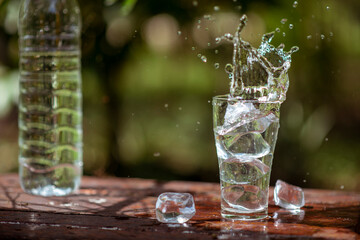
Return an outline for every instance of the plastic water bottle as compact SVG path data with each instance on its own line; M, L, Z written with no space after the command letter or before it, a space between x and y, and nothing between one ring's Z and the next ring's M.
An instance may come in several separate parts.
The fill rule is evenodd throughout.
M23 0L21 6L19 14L19 45L20 59L19 63L20 75L19 126L19 168L20 182L24 191L31 194L46 196L61 196L69 194L79 187L82 174L82 111L80 44L81 22L80 11L76 0Z

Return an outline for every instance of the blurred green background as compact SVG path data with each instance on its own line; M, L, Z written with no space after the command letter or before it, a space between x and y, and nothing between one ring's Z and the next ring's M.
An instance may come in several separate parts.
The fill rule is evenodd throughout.
M272 185L278 178L303 187L338 189L360 191L360 0L300 0L296 2L287 0L226 0L222 1L182 0L79 0L83 20L82 41L82 62L84 109L84 171L86 175L153 178L171 180L218 181L218 168L212 129L212 96L229 92L229 80L224 70L225 64L231 62L233 47L229 44L215 44L215 37L235 31L241 15L247 13L249 20L242 38L258 46L262 34L279 28L273 44L285 43L287 51L296 44L301 50L294 54L290 73L290 88L281 110L281 125L275 154L271 180ZM0 0L0 158L1 164L0 173L17 172L17 157L18 40L17 24L19 0ZM288 19L284 24L281 19Z

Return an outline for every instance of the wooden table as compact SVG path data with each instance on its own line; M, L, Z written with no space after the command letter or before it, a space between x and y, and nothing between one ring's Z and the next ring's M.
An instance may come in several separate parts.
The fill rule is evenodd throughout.
M297 215L276 207L270 195L269 212L270 218L266 220L248 222L223 220L220 215L220 205L219 184L210 183L174 181L170 182L161 182L153 180L134 179L83 177L81 188L76 194L65 197L41 197L24 194L19 185L17 174L0 176L0 239L154 239L158 240L165 239L276 239L298 238L303 239L360 239L360 194L341 191L315 190L305 189L306 205ZM179 192L188 192L194 195L197 213L187 224L166 224L158 222L155 217L154 207L158 194L168 191Z

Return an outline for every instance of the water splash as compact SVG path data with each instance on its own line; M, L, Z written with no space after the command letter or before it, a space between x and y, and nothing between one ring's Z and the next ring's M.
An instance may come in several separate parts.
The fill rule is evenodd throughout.
M230 34L226 34L220 38L232 42L234 47L233 54L233 63L225 65L225 71L228 73L231 80L230 89L230 96L245 99L257 99L261 101L279 101L283 102L286 98L286 94L289 84L287 72L290 67L291 59L291 54L299 50L299 47L292 47L289 52L284 51L284 44L280 44L277 48L270 44L276 32L271 32L263 35L261 44L257 49L252 46L241 38L241 32L246 25L247 21L247 16L243 15L240 20L240 23L234 36Z

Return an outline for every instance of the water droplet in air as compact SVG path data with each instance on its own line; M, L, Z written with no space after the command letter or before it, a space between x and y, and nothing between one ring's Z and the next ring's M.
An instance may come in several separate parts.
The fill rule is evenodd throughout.
M208 14L206 15L204 15L203 18L207 20L211 20L212 18L212 16Z
M198 2L196 1L194 1L192 2L193 6L198 6Z
M298 51L299 49L299 47L297 46L293 46L290 50L290 54L291 54Z
M237 0L233 0L233 2L237 2Z
M215 63L214 65L215 69L218 69L220 65L219 63Z
M286 33L284 32L282 34L284 38L286 35Z
M321 34L321 36L320 36L323 41L325 39L325 35Z
M192 51L195 51L196 49L197 48L193 46L192 49Z
M214 11L219 11L220 9L220 7L218 6L214 6Z
M333 37L333 32L329 32L329 36L332 37Z
M279 33L280 32L280 28L276 28L275 31Z
M166 104L164 106L165 108L169 108L167 107L170 105Z
M298 2L296 1L294 1L293 6L293 8L296 8L298 4Z
M197 121L197 124L200 125L202 123L199 121Z
M293 24L289 24L289 29L293 29Z
M233 35L229 33L226 33L224 36L225 39L229 41L233 41Z
M326 10L330 10L330 6L326 6Z
M152 155L155 157L160 157L161 154L158 152L157 152Z
M182 107L179 107L178 110L181 111L182 109Z
M67 14L68 13L68 9L66 8L64 9L63 10L63 14Z
M207 45L209 48L211 45L210 41Z
M199 25L200 23L201 25L201 20L200 19L197 21Z
M233 72L233 68L232 64L229 64L229 63L225 65L225 71L229 74L231 74Z
M201 27L201 25L197 25L197 29L200 29Z
M286 17L285 19L284 17L280 22L282 23L280 24L285 24L287 21Z
M344 185L342 185L341 184L340 189L344 189Z
M218 50L217 49L213 52L216 54L218 54Z
M199 53L198 55L197 53L197 57L201 58L199 57L203 56Z
M201 60L204 62L207 62L207 60L206 56L201 56Z
M312 39L312 35L308 35L307 38L308 40Z
M183 33L180 31L178 31L177 34L180 35Z
M283 43L282 43L276 48L280 50L280 49L284 49L285 48L285 44Z

